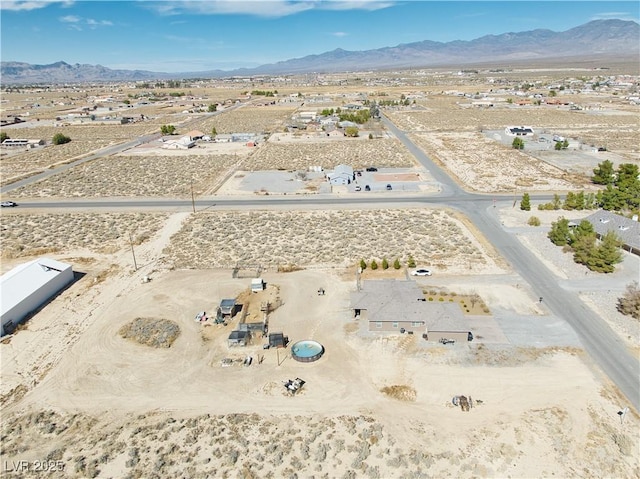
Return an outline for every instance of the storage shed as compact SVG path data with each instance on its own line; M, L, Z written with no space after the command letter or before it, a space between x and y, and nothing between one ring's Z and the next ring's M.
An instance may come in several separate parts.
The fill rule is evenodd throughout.
M47 303L54 296L74 280L72 266L58 261L46 258L40 258L16 267L0 277L1 307L1 335L12 333L15 326L31 313L36 311Z
M237 346L246 346L252 334L248 331L233 330L230 334L228 338L228 347Z
M264 290L264 286L265 284L262 278L253 278L251 282L251 291L254 292L259 292Z

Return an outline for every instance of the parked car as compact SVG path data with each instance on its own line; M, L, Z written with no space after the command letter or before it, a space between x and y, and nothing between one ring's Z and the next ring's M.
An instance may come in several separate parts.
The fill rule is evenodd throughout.
M412 272L411 275L416 276L431 276L432 274L430 270L429 269L421 268L419 269L417 269Z
M369 185L365 185L365 191L371 191L371 189Z
M391 184L387 184L386 187L387 190L392 190L392 186Z
M361 191L361 187L358 185L356 186L355 187L355 191Z
M375 167L367 167L366 170L368 172L376 172L379 170Z
M18 206L17 203L16 203L12 201L4 201L0 203L1 207L14 207Z

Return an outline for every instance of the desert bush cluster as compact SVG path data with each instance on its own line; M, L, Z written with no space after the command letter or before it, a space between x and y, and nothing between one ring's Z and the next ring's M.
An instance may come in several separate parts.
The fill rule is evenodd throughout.
M556 167L532 158L528 155L498 143L477 132L464 132L462 133L436 133L411 135L413 141L417 144L433 159L439 162L468 187L477 191L496 192L513 192L515 187L526 188L530 191L541 190L568 190L584 184L584 178L569 174Z
M66 162L75 158L106 146L111 142L107 139L97 139L77 140L73 139L70 143L59 145L52 145L26 150L25 152L5 157L0 160L0 184L5 185L17 180L22 177L38 173L57 163ZM50 141L51 137L46 139Z
M134 341L140 344L156 348L169 348L180 334L180 328L178 324L171 320L154 318L135 318L134 320L121 327L118 333L121 337Z
M193 180L194 195L199 195L209 190L223 177L225 173L237 160L233 155L187 155L183 156L115 156L101 159L79 165L61 174L18 189L12 193L14 197L112 197L116 196L171 197L189 197L191 193L191 185Z
M240 108L230 111L225 111L224 114L209 117L196 124L195 128L202 131L206 134L210 134L214 126L218 134L244 133L254 133L258 134L267 133L272 133L283 129L287 121L295 111L295 108L290 106L265 106L263 107L254 107Z
M507 125L530 125L536 128L541 128L565 131L587 129L604 132L617 129L626 130L638 126L638 117L625 112L603 115L590 111L571 111L567 107L498 105L492 108L469 108L459 104L469 102L458 97L430 96L427 100L421 101L424 109L409 111L398 111L388 112L391 118L401 129L428 131L471 131L479 128L503 130ZM580 102L579 97L573 100Z
M355 169L363 169L368 166L389 167L415 167L415 161L412 156L398 140L394 139L362 140L357 139L337 141L326 139L323 141L279 144L270 140L245 162L244 169L257 170L271 170L275 169L290 170L305 170L312 166L321 166L326 169L331 169L340 164L346 164L351 166Z
M168 215L164 213L65 213L63 214L35 214L27 215L11 214L3 215L0 231L0 243L2 247L2 257L7 258L36 255L50 252L67 251L71 249L85 248L95 252L104 252L113 251L129 245L129 232L134 242L140 244L161 228Z
M166 251L176 268L200 268L233 267L236 263L259 264L267 266L288 265L354 265L362 258L399 258L403 261L411 255L418 262L449 270L459 268L483 270L494 266L475 240L449 212L442 210L430 211L414 210L296 211L211 212L192 216L172 239Z
M100 420L85 414L60 413L49 410L16 413L3 417L1 454L9 463L37 451L42 460L59 461L64 465L64 477L77 478L110 477L159 479L169 477L318 478L384 478L449 477L452 470L464 477L507 475L518 462L537 459L514 447L514 434L518 441L554 445L547 464L536 470L554 471L544 475L570 476L575 471L571 462L566 465L566 456L577 455L576 446L586 453L579 466L587 468L594 477L634 477L636 470L631 459L638 439L612 425L610 418L590 409L587 413L590 420L585 426L588 442L563 441L572 420L565 408L550 407L527 411L512 420L508 427L466 429L457 434L454 447L431 426L418 423L410 433L422 441L419 447L402 445L375 418L359 415L321 416L265 416L243 413L220 415L208 414L175 418L168 413L145 413L122 418ZM42 472L30 471L20 472L20 477L42 477ZM477 447L481 438L491 438L484 447Z

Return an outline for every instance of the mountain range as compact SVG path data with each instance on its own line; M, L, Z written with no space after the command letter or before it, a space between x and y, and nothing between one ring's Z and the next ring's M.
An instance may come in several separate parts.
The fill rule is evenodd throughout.
M628 58L637 63L640 52L640 25L634 21L614 20L596 20L560 33L545 29L485 36L469 41L436 42L428 40L364 51L349 51L341 49L265 65L250 69L242 69L226 71L218 70L195 72L167 73L138 70L113 70L100 65L79 64L71 65L62 61L47 65L35 65L18 62L0 62L0 72L3 84L53 83L71 83L97 81L147 80L185 78L206 78L259 75L273 75L351 71L400 69L443 66L468 67L484 64L502 64L567 60L621 58Z

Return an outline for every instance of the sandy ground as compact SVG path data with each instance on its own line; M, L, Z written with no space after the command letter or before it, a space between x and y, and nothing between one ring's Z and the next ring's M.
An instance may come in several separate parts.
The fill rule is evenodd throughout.
M554 320L532 302L531 293L465 225L463 220L442 211L286 211L270 212L173 213L157 228L155 218L143 216L146 237L136 246L137 270L121 240L126 228L105 244L105 215L97 215L100 231L87 241L79 236L51 256L70 263L85 275L42 310L14 335L0 341L1 475L9 477L43 477L42 460L64 470L60 477L179 477L308 478L511 477L640 477L640 418L635 410L620 418L625 399L568 335L542 347L520 346L501 325L527 323L543 326ZM435 271L434 277L418 279L426 287L480 294L496 317L488 318L483 335L472 343L447 346L426 343L418 336L387 337L372 333L350 317L349 294L355 287L353 265L360 257L405 256L410 253ZM455 111L443 116L454 100L438 98L421 112L392 115L403 129L434 132L431 148L440 148L461 179L478 185L478 189L510 189L517 171L522 187L537 189L575 189L576 182L551 166L505 149L494 162L496 176L481 175L474 150L490 157L495 147L482 141L478 128L503 128L505 123L547 125L560 131L575 128L594 139L612 125L636 125L634 117L579 117L586 124L576 126L575 114L547 110ZM270 331L283 331L291 340L316 339L326 348L319 361L306 365L292 360L289 349L263 349L261 337L245 348L228 348L227 336L239 319L226 326L194 322L197 311L214 311L220 299L244 293L249 284L248 276L233 279L231 270L219 267L241 261L246 265L277 253L279 262L307 268L290 273L277 273L273 263L263 274L268 284L277 286L282 303L269 317ZM579 287L583 298L633 347L636 336L631 324L615 316L614 296L639 269L636 259L626 260L606 293L544 241L544 230L558 213L502 211L502 223L550 265L565 287ZM270 142L247 155L226 151L258 169L295 168L351 162L355 166L414 166L413 158L392 139L350 141L324 142L287 138L296 148ZM231 115L203 119L197 129L224 132L281 130L294 108L239 109ZM119 337L118 329L136 317L168 318L180 325L181 333L170 349L153 349ZM5 224L25 231L34 245L43 240L32 223L63 229L59 219L15 217ZM307 381L298 395L288 396L282 382L298 377ZM19 174L31 167L18 157L2 165L3 171ZM475 407L466 413L452 404L452 396L471 395ZM620 135L623 150L631 148L636 130ZM540 230L525 225L529 215L542 218ZM182 154L157 154L167 163L180 161ZM406 396L386 395L382 389L397 386ZM138 162L152 154L148 150L131 152ZM2 261L2 270L29 257ZM182 193L191 179L188 171L182 175ZM248 355L254 359L249 367L240 365ZM227 357L236 361L229 367L220 366ZM85 224L78 214L66 219ZM156 164L158 182L165 171ZM57 161L57 154L37 166ZM92 171L83 183L96 179Z
M234 325L205 325L192 320L198 310L212 310L221 298L237 295L248 288L249 278L232 279L230 270L170 270L161 252L189 215L177 214L139 250L141 268L135 273L125 252L95 261L113 263L111 272L98 282L89 275L71 287L11 338L2 342L3 460L10 461L3 472L10 473L12 461L57 460L65 467L65 477L278 477L295 475L307 477L546 477L634 477L640 472L637 455L640 420L632 411L622 423L616 414L623 400L577 348L517 348L505 342L491 344L429 345L416 336L384 337L364 332L348 311L348 298L356 279L347 271L318 268L288 273L263 273L266 283L278 286L283 304L269 316L270 331L283 331L293 341L312 338L322 343L327 351L319 361L305 365L290 358L288 350L264 350L260 338L246 348L228 348L225 339ZM180 324L181 334L170 349L152 349L119 337L118 328L138 316L170 319ZM380 389L393 385L406 387L416 399L404 401L385 395ZM299 377L307 382L298 396L286 396L283 381ZM472 395L476 406L466 413L451 404L453 395ZM220 367L222 358L241 360L249 354L254 360L251 366ZM515 312L526 307L527 295L510 298ZM151 283L141 283L143 274L152 277ZM318 286L326 289L326 296L317 296ZM499 284L493 291L496 297L502 296ZM33 469L27 476L40 477Z

